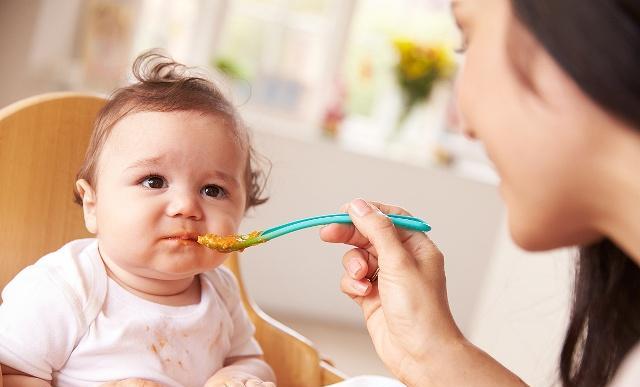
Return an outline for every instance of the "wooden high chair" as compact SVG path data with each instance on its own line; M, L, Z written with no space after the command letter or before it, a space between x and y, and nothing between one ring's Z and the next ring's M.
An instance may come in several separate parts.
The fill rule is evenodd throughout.
M70 240L90 236L84 227L81 208L73 202L73 190L76 174L84 155L94 119L105 101L102 97L73 93L49 93L22 100L0 110L0 287L3 288L16 273L46 253L57 249ZM344 376L321 357L309 340L265 314L248 296L242 283L238 255L233 254L225 263L235 274L239 282L245 307L256 328L256 337L263 349L266 361L273 367L280 387L298 386L311 387L335 383L342 380Z

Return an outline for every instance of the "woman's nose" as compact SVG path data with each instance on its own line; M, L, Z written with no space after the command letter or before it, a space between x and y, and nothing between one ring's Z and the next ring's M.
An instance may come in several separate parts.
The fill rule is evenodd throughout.
M446 117L447 121L447 126L454 131L461 133L468 138L472 140L476 140L476 135L472 128L467 124L459 106L459 101L455 97L451 99L447 108L447 113Z
M458 76L455 80L453 91L447 107L447 126L453 130L461 133L469 139L474 140L477 138L475 133L471 127L467 123L460 107L460 77Z
M168 216L173 217L183 217L198 220L202 218L202 210L199 201L199 195L185 192L175 192L171 198L166 210Z

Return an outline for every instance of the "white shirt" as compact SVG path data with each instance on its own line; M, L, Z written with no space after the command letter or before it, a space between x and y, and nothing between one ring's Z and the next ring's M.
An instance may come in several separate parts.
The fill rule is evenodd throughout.
M151 380L167 386L202 386L208 378L223 366L224 358L232 356L258 355L262 353L253 336L254 328L242 306L237 286L232 274L223 266L200 275L201 299L198 304L186 306L166 306L142 299L124 289L108 277L97 250L97 240L85 239L71 242L20 272L2 291L3 303L0 307L0 363L40 378L53 381L56 386L95 386L105 382L135 377Z

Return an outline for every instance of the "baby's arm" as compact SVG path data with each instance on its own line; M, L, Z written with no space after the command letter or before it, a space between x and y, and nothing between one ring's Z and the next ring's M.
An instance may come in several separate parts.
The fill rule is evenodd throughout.
M262 385L266 387L271 386L275 386L275 376L270 366L263 360L261 356L240 356L236 357L230 357L225 360L225 366L215 373L207 382L205 387L225 386L225 382L233 381L237 381L249 386ZM249 380L257 380L270 383L258 384L246 384Z
M1 364L0 367L1 372L0 383L0 387L51 387L50 382L37 378L14 369L3 364Z

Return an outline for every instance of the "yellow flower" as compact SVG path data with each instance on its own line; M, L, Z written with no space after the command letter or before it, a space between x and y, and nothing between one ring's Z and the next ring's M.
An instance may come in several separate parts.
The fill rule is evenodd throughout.
M405 104L405 117L414 105L421 101L428 99L435 83L440 80L449 78L452 74L455 67L451 50L441 44L435 44L431 45L418 43L408 39L394 39L393 45L398 55L398 61L395 66L396 78L403 93Z
M423 61L415 61L408 63L403 67L403 71L405 75L408 79L416 79L426 74L429 64Z

